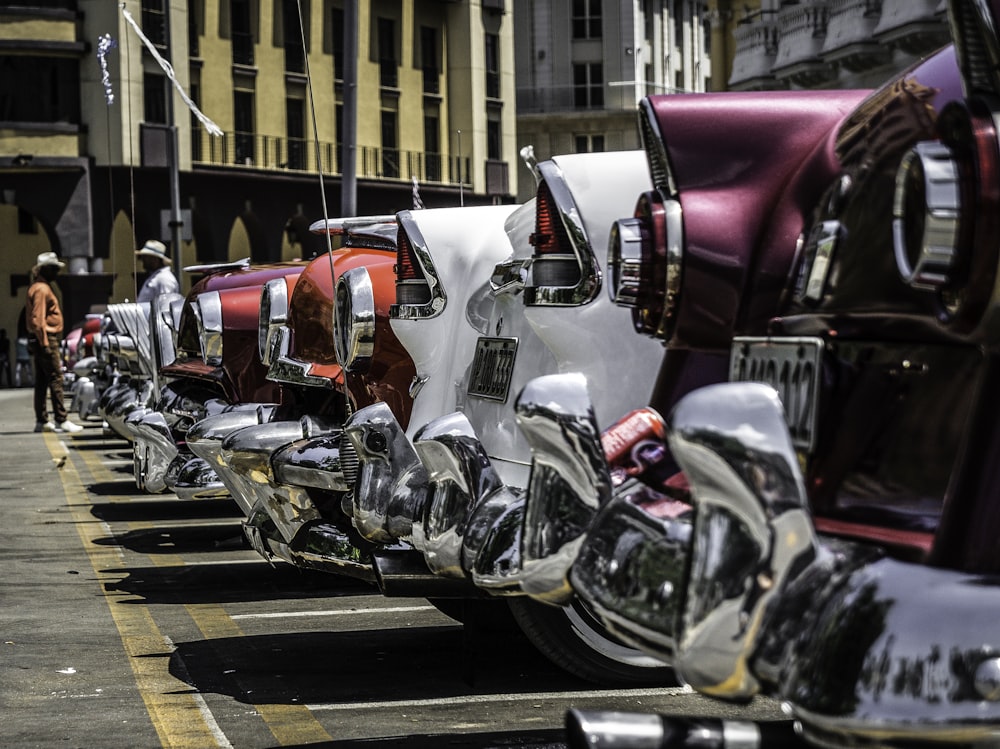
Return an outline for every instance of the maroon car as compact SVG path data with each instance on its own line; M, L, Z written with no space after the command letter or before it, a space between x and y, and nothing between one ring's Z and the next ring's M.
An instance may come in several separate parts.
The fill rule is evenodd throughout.
M805 215L784 292L763 331L732 340L729 382L693 391L675 404L665 426L670 453L684 473L674 495L690 502L690 511L650 512L649 486L618 493L600 509L570 575L575 587L621 635L674 664L683 680L704 694L742 702L762 693L782 700L800 739L818 746L990 746L1000 738L1000 616L997 422L993 408L1000 334L995 325L1000 254L1000 73L1000 1L952 0L948 11L955 42L869 95L836 129L831 143L835 169ZM607 735L601 720L578 714L570 719L575 734ZM656 718L663 730L684 731L683 721ZM650 717L638 716L615 729L631 732ZM781 221L766 221L761 237L772 237Z

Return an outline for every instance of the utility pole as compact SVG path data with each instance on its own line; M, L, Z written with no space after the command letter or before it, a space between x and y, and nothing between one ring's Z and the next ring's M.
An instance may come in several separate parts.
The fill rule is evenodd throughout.
M344 0L344 28L343 113L342 134L343 138L341 163L342 169L341 188L342 192L341 209L341 217L354 217L357 213L356 149L357 131L357 85L358 23L357 0Z
M175 120L175 109L174 102L176 94L174 86L168 85L169 94L167 98L167 116L169 132L169 148L168 159L170 179L170 196L171 200L169 225L170 229L170 248L175 278L181 280L181 241L183 221L180 206L179 169L179 143L178 132ZM166 44L172 61L175 57L172 45L170 2L164 3Z

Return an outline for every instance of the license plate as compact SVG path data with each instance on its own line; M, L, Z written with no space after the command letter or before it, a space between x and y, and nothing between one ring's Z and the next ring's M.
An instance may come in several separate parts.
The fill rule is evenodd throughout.
M506 401L513 372L518 339L514 338L494 338L482 337L478 340L467 392L471 395L502 402Z
M819 391L822 355L825 345L823 339L811 337L768 338L738 337L733 340L730 365L730 381L759 382L773 386L781 399L793 444L797 448L810 452L816 447Z

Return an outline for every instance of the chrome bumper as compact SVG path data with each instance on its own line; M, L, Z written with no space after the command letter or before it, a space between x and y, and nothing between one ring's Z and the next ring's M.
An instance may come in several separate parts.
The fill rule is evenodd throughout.
M162 413L136 407L125 420L125 425L131 436L133 447L134 477L138 489L150 493L160 493L167 490L166 478L169 466L178 455L178 447L171 429Z
M398 539L410 540L414 533L414 525L421 525L428 492L428 477L418 455L388 406L383 403L377 403L359 410L349 418L344 427L344 433L354 450L358 460L357 476L351 496L351 514L354 525L361 535L374 542L390 543Z
M322 430L333 431L314 422L307 417L297 421L281 421L243 427L229 434L222 442L218 472L225 482L240 499L241 507L248 507L250 512L264 508L271 518L281 539L286 543L291 543L301 529L308 524L323 521L323 517L304 486L282 483L276 474L271 460L272 454L301 440L316 437L314 433Z
M103 395L101 400L103 417L113 431L120 436L130 441L134 438L125 421L137 408L146 408L151 404L153 396L153 381L124 377L119 379L118 384L108 389Z
M291 541L285 540L278 531L267 508L262 504L255 507L244 523L244 531L253 548L266 559L277 558L299 567L343 575L373 583L387 596L448 597L474 598L479 593L463 580L455 581L434 575L427 567L421 555L406 544L381 545L363 549L356 546L344 532L331 523L318 521L303 525Z
M764 693L785 701L806 738L821 745L904 744L916 742L996 742L1000 737L1000 638L995 624L1000 614L1000 580L888 558L875 546L816 536L798 463L777 393L765 385L739 383L706 387L685 397L674 410L668 435L671 450L689 480L695 507L690 544L671 536L669 527L657 534L647 517L637 523L625 502L607 507L595 521L587 539L596 553L582 553L570 574L575 586L600 614L618 597L617 617L605 621L637 645L673 662L684 681L703 693L739 702ZM630 537L631 556L608 558L614 540Z
M241 495L239 486L232 482L221 457L223 440L236 430L249 426L265 423L273 414L274 404L241 404L201 420L188 429L186 436L186 445L211 473L211 478L207 472L203 473L204 480L215 483L235 500L245 515L249 514L253 504ZM181 478L183 474L179 473L178 482L191 483L187 478ZM196 466L192 465L191 469L196 470Z

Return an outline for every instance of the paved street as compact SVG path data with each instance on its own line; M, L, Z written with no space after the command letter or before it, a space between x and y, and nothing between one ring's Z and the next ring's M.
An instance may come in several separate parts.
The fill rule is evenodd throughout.
M741 711L704 700L682 688L603 690L568 676L544 660L520 635L497 626L461 626L421 599L386 599L361 582L264 563L243 541L236 507L228 500L182 502L173 496L136 494L129 443L105 433L97 421L76 435L34 434L30 390L0 390L0 634L0 747L195 747L346 746L561 747L563 717L568 707L774 717L774 704L762 703Z

